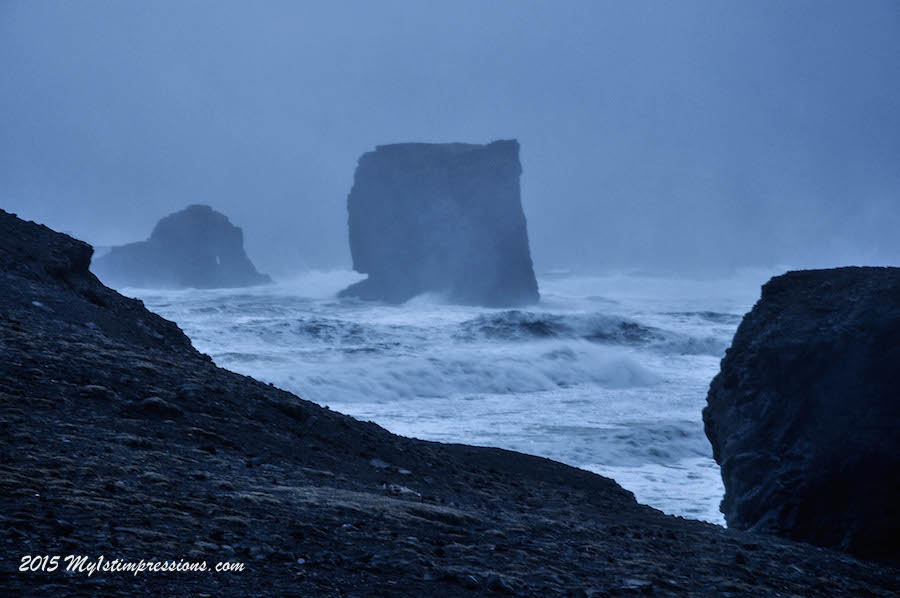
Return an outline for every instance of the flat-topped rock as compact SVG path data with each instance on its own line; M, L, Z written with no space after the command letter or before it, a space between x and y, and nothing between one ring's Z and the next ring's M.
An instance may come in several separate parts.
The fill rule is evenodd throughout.
M341 293L346 296L397 303L424 293L435 293L452 302L493 306L510 306L533 303L539 298L529 247L525 218L520 199L519 143L513 139L484 145L455 143L440 144L406 143L380 146L360 158L348 201L350 245L354 269L369 276Z
M245 253L242 230L230 222L226 216L205 205L192 205L183 210L169 215L159 221L148 240L111 248L109 252L96 259L92 269L107 284L120 287L124 286L154 288L221 288L250 286L272 282L269 277L258 272Z

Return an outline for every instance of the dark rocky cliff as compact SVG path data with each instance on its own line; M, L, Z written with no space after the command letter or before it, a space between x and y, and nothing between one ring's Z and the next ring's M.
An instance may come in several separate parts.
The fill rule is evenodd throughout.
M500 450L411 440L328 410L253 379L222 370L194 349L179 328L102 285L88 270L91 248L85 244L0 211L0 515L1 587L8 596L451 596L515 595L520 596L707 595L894 596L898 571L779 539L729 531L712 525L663 515L634 501L633 496L608 479L545 459ZM243 573L76 573L18 570L24 555L80 555L134 563L146 559L245 563Z
M721 508L730 527L765 532L869 556L897 559L900 554L900 301L900 268L842 268L833 270L799 271L775 277L763 287L761 299L743 320L711 386L704 414L706 431L722 471L726 492Z
M525 216L521 205L519 179L521 172L518 141L512 140L480 145L455 143L445 144L406 143L380 146L360 158L348 201L350 245L354 268L370 277L344 291L343 295L399 303L425 292L439 293L452 302L493 306L510 306L537 302L538 292L529 248Z
M242 229L231 224L227 217L206 205L192 205L181 211L168 215L159 221L148 240L115 247L94 262L93 270L104 281L115 286L127 286L151 288L219 288L251 286L271 282L270 278L258 272L244 252Z

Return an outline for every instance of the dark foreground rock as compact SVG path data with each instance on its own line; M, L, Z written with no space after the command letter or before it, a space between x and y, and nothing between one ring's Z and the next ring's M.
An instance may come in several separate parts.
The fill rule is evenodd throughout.
M726 493L721 508L730 527L780 535L865 556L900 561L900 313L900 268L842 268L829 270L791 272L772 279L763 287L761 299L743 320L712 384L704 414L705 428L721 467Z
M391 302L402 302L425 292L438 293L451 302L492 306L511 306L537 302L538 292L531 259L524 213L521 205L519 179L521 172L518 141L510 140L481 145L456 143L442 144L408 143L380 146L360 158L348 201L350 245L354 268L369 278L346 289L342 295Z
M423 442L395 436L373 424L355 421L252 379L220 369L196 351L176 326L99 284L88 271L89 246L0 212L0 415L4 443L0 446L1 584L4 595L51 596L610 596L643 594L661 596L890 596L897 587L897 570L777 538L728 531L712 525L670 517L635 502L632 495L607 479L544 459L493 449ZM137 561L141 559L239 561L247 567L241 573L66 573L17 570L24 555L80 555Z
M96 259L92 269L105 282L117 287L168 288L221 288L250 286L271 282L270 278L256 270L244 251L242 230L231 223L226 216L205 205L192 205L181 211L168 215L159 221L148 240L115 247L106 254Z

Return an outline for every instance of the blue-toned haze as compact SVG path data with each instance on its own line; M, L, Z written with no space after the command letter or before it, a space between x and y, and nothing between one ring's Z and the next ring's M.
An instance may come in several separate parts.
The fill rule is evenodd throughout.
M209 204L243 228L248 255L277 284L240 290L182 291L122 289L181 326L218 363L402 434L437 440L500 446L550 457L613 477L643 501L669 512L720 523L721 479L700 419L707 389L735 329L768 277L788 267L900 263L900 1L692 1L212 2L43 2L0 0L0 207L102 246L146 239L158 219L191 204ZM358 157L380 144L409 141L482 143L512 137L521 142L522 200L542 300L521 311L447 305L441 297L419 296L397 307L336 299L337 290L360 278L350 270L346 203Z
M5 0L0 11L0 205L101 245L144 239L159 218L191 203L209 203L245 229L249 254L263 271L274 273L348 266L345 202L358 156L379 144L400 141L484 141L516 137L522 142L523 198L537 270L572 268L587 272L630 267L698 273L756 264L900 263L900 4L894 1L840 2L575 2L33 2Z

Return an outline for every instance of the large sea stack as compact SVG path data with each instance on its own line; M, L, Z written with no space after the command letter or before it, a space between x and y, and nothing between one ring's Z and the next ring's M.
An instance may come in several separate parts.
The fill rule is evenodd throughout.
M343 291L342 295L389 302L402 302L422 293L433 292L452 302L490 306L510 306L534 303L539 297L530 254L525 218L520 199L519 143L513 139L481 145L457 143L438 144L406 143L380 146L360 158L348 201L350 245L354 269L369 277Z
M842 268L830 270L797 271L773 278L763 287L761 299L743 320L712 384L703 415L707 433L721 469L726 491L721 507L730 528L770 533L865 556L897 560L900 555L900 307L900 268Z
M269 277L258 272L245 253L242 230L232 224L226 216L205 205L192 205L183 210L166 216L157 223L148 240L111 248L110 252L96 259L92 269L106 283L119 287L174 288L215 288L244 287L272 282Z

